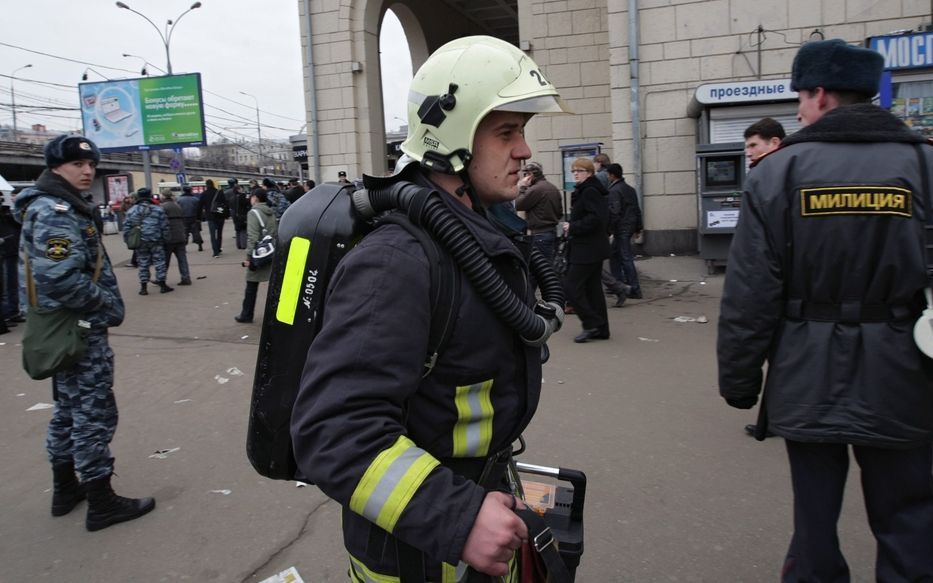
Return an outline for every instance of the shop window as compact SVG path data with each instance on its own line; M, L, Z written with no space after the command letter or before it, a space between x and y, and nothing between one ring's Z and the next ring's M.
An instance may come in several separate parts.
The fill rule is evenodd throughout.
M890 111L896 116L904 121L907 125L928 138L933 137L933 78L920 80L901 81L895 80L892 84L892 103Z

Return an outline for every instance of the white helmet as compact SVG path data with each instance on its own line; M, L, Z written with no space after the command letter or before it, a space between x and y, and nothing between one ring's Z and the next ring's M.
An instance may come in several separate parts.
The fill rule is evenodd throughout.
M432 54L413 77L409 94L408 105L409 133L401 148L403 152L427 168L451 174L463 171L472 155L473 140L478 125L487 114L494 110L527 113L570 113L570 109L533 60L513 45L497 38L486 36L471 36L457 39L444 45Z

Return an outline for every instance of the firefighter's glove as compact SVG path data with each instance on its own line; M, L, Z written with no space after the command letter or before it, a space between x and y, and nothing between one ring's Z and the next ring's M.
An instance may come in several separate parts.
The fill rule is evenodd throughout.
M539 302L534 309L536 316L544 323L543 332L538 338L530 339L523 336L522 339L528 346L541 346L545 344L550 336L560 330L563 324L564 314L562 306L552 302Z

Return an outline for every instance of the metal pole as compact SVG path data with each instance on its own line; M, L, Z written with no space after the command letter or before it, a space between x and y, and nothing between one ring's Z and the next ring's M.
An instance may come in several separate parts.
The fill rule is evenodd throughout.
M258 165L261 173L263 159L262 158L261 126L260 117L260 112L258 104L258 99L255 95L242 91L239 92L246 96L253 98L255 102L257 122L258 150Z
M643 213L645 212L643 186L642 150L640 122L640 110L639 41L639 13L638 0L629 0L628 4L629 32L629 54L631 93L631 127L633 142L633 167L634 185L639 203Z
M15 74L19 71L27 68L31 68L33 64L28 64L13 71L10 76L11 105L13 125L13 141L18 142L18 131L16 111L14 84Z
M117 8L125 9L138 15L147 21L156 30L164 44L166 52L167 70L168 74L172 76L172 67L170 57L170 43L172 32L182 17L189 12L202 6L201 2L196 2L188 9L179 15L174 22L171 20L166 21L166 31L164 34L155 23L143 14L133 9L121 1L116 1ZM152 181L151 174L151 168L148 151L143 151L145 180L148 188L151 188ZM185 174L185 166L183 149L180 149L178 158L179 162L179 169L181 174Z

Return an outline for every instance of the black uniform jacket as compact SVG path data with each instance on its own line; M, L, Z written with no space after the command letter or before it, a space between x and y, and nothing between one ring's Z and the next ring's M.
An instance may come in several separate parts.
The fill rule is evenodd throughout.
M569 225L570 244L569 263L578 264L600 263L609 256L611 251L608 236L609 211L608 206L608 192L594 174L577 186L571 197L571 209Z
M430 573L440 566L431 560L457 564L486 492L474 482L444 467L449 458L481 458L508 447L528 424L538 404L541 381L540 349L528 347L497 318L463 275L460 279L460 299L454 331L432 374L422 379L431 316L430 271L422 245L402 228L389 223L365 237L338 265L329 288L323 327L310 348L292 418L292 436L299 469L328 495L343 505L344 539L353 561L378 574L396 574L395 545L388 532L427 554ZM512 290L531 304L532 294L527 281L526 244L521 250L479 215L443 193L446 206L463 221Z
M885 447L911 447L930 441L933 429L933 363L915 347L911 329L924 304L922 291L927 284L921 232L928 211L919 153L928 171L933 170L933 149L895 117L872 105L851 105L832 110L815 123L786 138L781 148L764 157L748 174L739 225L730 250L719 324L718 353L720 394L734 404L751 406L761 389L763 363L768 362L765 403L769 428L776 434L796 441L847 443Z

